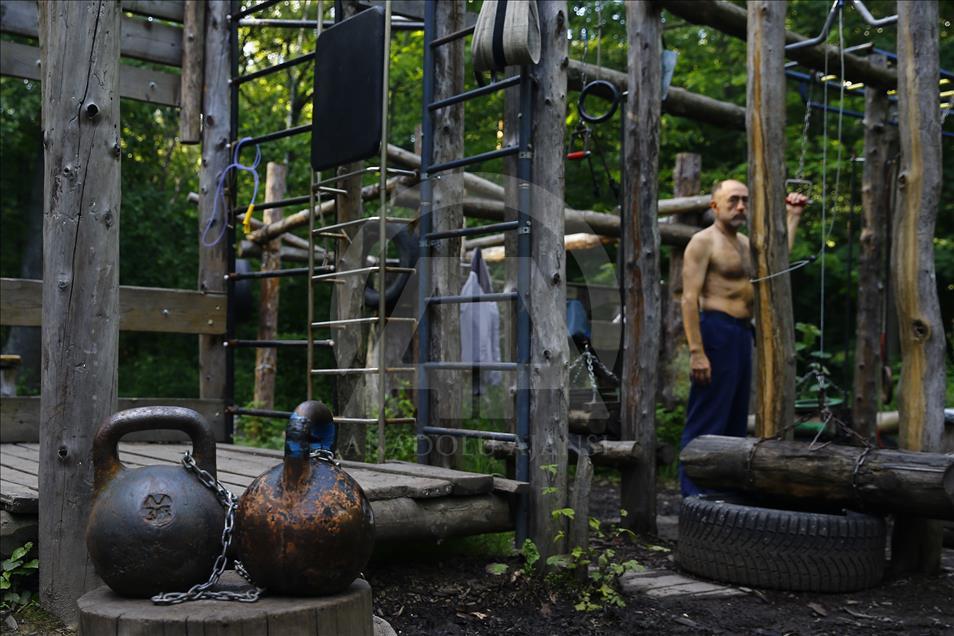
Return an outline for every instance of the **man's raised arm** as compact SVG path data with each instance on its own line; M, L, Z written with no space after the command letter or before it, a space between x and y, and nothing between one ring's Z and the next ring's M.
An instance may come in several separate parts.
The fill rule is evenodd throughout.
M706 237L697 234L690 241L684 253L683 276L683 289L681 307L685 331L690 353L691 376L693 381L702 384L708 384L711 380L711 366L704 350L700 325L700 311L699 300L704 284L710 256L710 244Z

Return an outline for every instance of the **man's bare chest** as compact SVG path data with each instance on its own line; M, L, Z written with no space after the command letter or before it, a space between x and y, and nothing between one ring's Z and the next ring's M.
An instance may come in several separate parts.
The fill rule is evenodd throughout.
M713 247L709 264L709 273L727 280L749 280L752 275L751 257L747 248L738 240L731 240L727 238L722 238Z

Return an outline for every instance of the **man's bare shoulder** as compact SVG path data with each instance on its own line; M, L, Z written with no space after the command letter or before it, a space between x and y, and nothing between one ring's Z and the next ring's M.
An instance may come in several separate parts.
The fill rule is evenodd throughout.
M688 243L686 249L686 253L708 253L711 249L713 242L713 234L714 226L710 226L693 234Z

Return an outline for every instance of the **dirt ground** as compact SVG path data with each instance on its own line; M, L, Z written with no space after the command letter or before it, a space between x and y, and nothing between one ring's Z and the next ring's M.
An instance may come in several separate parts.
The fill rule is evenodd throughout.
M626 607L584 612L573 609L578 593L504 575L494 577L485 570L489 562L505 561L511 570L521 567L520 557L506 559L458 555L413 561L390 559L373 561L368 574L374 593L374 612L388 621L399 634L468 635L513 634L544 636L659 634L754 634L762 636L797 634L954 634L954 550L944 550L944 571L941 577L888 579L878 588L851 594L810 594L755 590L743 597L699 599L652 599L643 595L625 595ZM677 569L671 557L675 542L657 537L638 537L636 542L609 541L619 560L634 559L647 568ZM607 523L619 517L618 489L605 481L596 482L591 500L591 514ZM672 491L659 495L659 515L677 515L680 498Z
M728 598L658 599L639 594L622 596L627 605L586 612L573 609L579 592L562 585L547 584L511 574L522 566L522 557L505 554L509 543L502 535L493 540L469 540L441 546L420 546L377 555L365 572L374 592L374 613L388 621L399 635L488 635L511 634L538 636L661 634L752 634L762 636L845 634L954 634L954 549L944 550L944 569L940 578L889 578L879 587L858 593L825 595L753 590L744 596ZM633 559L646 568L677 570L672 557L674 541L659 537L638 537L634 543L611 537L597 543L598 547L615 549L617 562ZM0 620L2 634L72 634L43 614L34 610L14 614L17 630L7 620ZM607 524L619 519L618 487L597 478L591 498L591 514ZM679 497L670 490L659 495L658 512L671 518L678 513ZM507 574L494 576L487 571L488 564L502 562L510 566ZM477 554L495 546L499 555Z

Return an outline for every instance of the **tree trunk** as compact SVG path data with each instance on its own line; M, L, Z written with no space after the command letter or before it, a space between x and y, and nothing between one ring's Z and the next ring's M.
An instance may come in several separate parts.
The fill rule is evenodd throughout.
M683 449L680 458L689 477L700 486L718 489L729 489L768 496L775 502L810 502L828 507L846 507L896 515L896 521L914 515L940 519L954 519L954 501L945 493L945 482L954 481L954 457L937 453L916 453L908 451L833 445L814 448L802 442L716 436L700 436Z
M624 289L623 360L621 399L621 439L637 441L644 449L655 447L655 417L656 371L659 354L659 337L661 320L659 247L660 243L657 219L659 130L661 89L661 23L659 10L649 1L639 0L626 4L626 20L628 39L628 83L631 88L624 113L625 199L623 210L623 285ZM625 525L634 531L656 533L655 457L649 454L644 461L621 471L621 505L629 514L624 520Z
M785 2L760 0L748 4L748 149L750 202L750 244L756 279L760 279L786 269L789 263L784 182L785 120L784 32ZM756 377L760 379L756 412L756 432L759 437L769 437L789 426L794 419L795 377L794 332L790 276L782 275L755 282L756 350Z
M273 409L277 368L277 350L273 348L257 348L256 353L254 392L254 401L257 408ZM276 340L279 306L280 278L263 278L260 283L258 340ZM267 162L265 203L279 201L285 197L287 168L283 163ZM261 260L261 271L273 271L281 269L280 238L263 245ZM281 208L266 208L263 219L264 223L276 222L282 218Z
M876 419L881 399L882 377L881 339L886 283L884 273L884 254L890 196L887 164L889 143L887 120L889 104L887 94L882 88L866 87L864 156L865 160L862 185L863 225L860 238L860 250L858 266L858 296L854 382L854 398L852 418L854 430L872 442L876 433ZM874 55L869 58L873 65L885 65L884 56Z
M463 375L460 371L434 370L429 375L432 421L425 424L432 426L460 427ZM464 194L463 169L444 171L433 184L433 232L460 229L464 224L462 202ZM429 308L431 328L430 359L437 361L460 361L460 307L454 304L441 304ZM428 293L434 296L459 295L463 281L460 269L461 241L460 237L439 240L433 247L431 254L431 288ZM464 103L459 103L433 112L434 149L432 160L434 164L461 158L464 154ZM439 100L464 91L464 40L458 39L434 50L434 99ZM438 37L460 30L464 26L465 4L462 0L437 2L436 19ZM433 465L448 467L453 466L456 446L450 437L435 438L428 461Z
M682 246L672 246L670 250L669 269L667 280L667 294L661 332L662 350L660 356L660 377L658 397L667 410L675 408L677 401L674 390L680 378L685 378L687 373L686 360L686 343L681 310L683 251ZM673 174L674 192L675 197L688 197L698 195L701 188L701 155L690 153L679 153L676 157L676 162ZM673 222L689 225L700 225L700 216L698 212L671 217Z
M940 451L944 427L945 376L945 337L937 292L933 242L941 189L941 131L936 82L939 70L938 4L934 2L908 3L898 4L898 116L901 151L900 195L893 233L892 259L893 285L896 299L902 359L899 393L900 431L899 441L902 448L917 451ZM935 574L940 570L941 526L921 519L901 520L894 528L892 565L895 572Z
M70 625L77 621L76 599L99 584L90 565L83 532L92 502L92 446L97 427L116 410L119 321L119 241L121 194L119 69L121 8L116 2L39 3L39 35L43 52L42 117L45 151L44 259L39 488L44 494L39 511L40 596L46 609Z
M533 100L531 220L530 314L531 318L529 391L530 395L530 446L529 478L531 482L529 532L541 553L541 563L545 563L547 556L565 551L566 543L555 544L552 539L564 526L563 519L552 515L552 510L564 507L567 501L567 421L568 347L565 320L566 307L564 232L564 142L567 105L565 60L567 56L567 3L561 0L539 4L542 45L540 63L530 68L536 91Z

